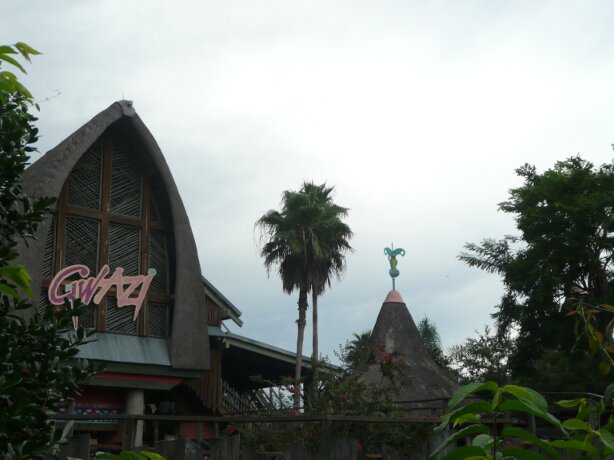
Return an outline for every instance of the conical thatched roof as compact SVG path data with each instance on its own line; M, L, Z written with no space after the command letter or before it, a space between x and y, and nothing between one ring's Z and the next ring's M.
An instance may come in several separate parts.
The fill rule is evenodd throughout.
M407 370L410 383L404 385L397 399L399 401L412 401L449 398L458 386L432 359L423 344L418 330L406 305L398 291L394 290L389 292L382 306L371 335L369 345L372 353L375 358L375 363L370 364L364 373L362 379L367 382L372 383L386 382L387 380L383 374L381 363L383 359L402 360L403 366Z

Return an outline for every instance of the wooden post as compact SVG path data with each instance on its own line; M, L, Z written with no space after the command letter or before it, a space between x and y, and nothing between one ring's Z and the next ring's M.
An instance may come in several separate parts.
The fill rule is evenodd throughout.
M330 456L331 440L331 422L327 415L321 420L320 445L320 449L318 459L321 460L329 460Z
M529 426L529 432L534 435L536 435L536 420L534 415L530 413L528 422Z
M142 445L143 441L143 420L125 420L124 443L124 448L129 448ZM144 412L144 394L143 390L130 390L126 395L126 413L129 414L142 415Z

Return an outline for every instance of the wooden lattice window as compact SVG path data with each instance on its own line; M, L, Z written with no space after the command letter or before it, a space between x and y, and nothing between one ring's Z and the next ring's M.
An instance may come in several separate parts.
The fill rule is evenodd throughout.
M134 306L117 308L115 292L111 292L99 305L90 304L81 318L81 325L103 331L164 337L169 336L172 304L172 263L167 245L172 231L163 223L171 221L160 211L169 208L167 204L156 202L153 195L151 178L142 172L133 146L117 132L107 132L88 149L75 165L66 182L58 199L56 216L50 226L43 258L43 286L47 288L53 275L64 266L79 264L89 266L93 277L103 265L108 264L112 273L116 267L123 267L125 276L146 274L149 268L155 268L157 272L137 320L133 322ZM41 299L40 308L45 304Z

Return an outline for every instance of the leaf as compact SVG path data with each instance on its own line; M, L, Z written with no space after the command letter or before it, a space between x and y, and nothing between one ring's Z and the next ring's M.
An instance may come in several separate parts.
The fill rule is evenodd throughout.
M471 394L481 391L496 391L499 387L495 382L489 381L490 382L482 383L476 382L463 386L456 390L450 399L447 406L448 410L452 409L456 406L468 396Z
M441 418L441 424L434 429L435 433L438 433L444 430L450 421L452 419L456 425L455 419L460 417L466 414L472 413L476 414L483 413L490 413L490 404L486 401L476 401L463 406L458 408L451 412L444 414Z
M10 46L6 45L2 45L1 47L0 45L0 54L16 54L16 51Z
M67 442L68 437L74 425L74 422L75 421L71 420L66 423L66 424L61 434L59 442L62 443Z
M162 456L154 452L143 451L141 454L148 459L155 460L165 460L165 457Z
M511 437L521 439L530 442L534 445L539 447L546 451L550 454L557 459L563 459L562 455L547 443L536 436L519 427L505 427L502 432L502 436L507 437Z
M614 306L606 304L602 304L598 306L603 310L607 311L611 313L614 313Z
M29 62L30 62L30 55L38 55L42 54L38 51L34 49L25 43L21 42L15 43L15 47L25 59Z
M567 429L574 431L583 430L581 431L591 432L593 431L591 427L585 422L584 421L573 418L574 419L569 419L562 422L562 426Z
M480 415L471 413L467 413L467 414L462 415L454 419L453 426L454 429L456 426L463 425L469 422L478 422L480 419Z
M0 267L0 275L13 282L20 288L29 296L32 297L33 295L32 290L30 286L30 282L31 278L25 267L22 265L14 264L11 264Z
M121 455L125 455L127 460L130 459L142 460L146 460L146 457L141 453L136 452L131 450L125 450L121 452Z
M489 428L484 425L480 424L474 424L466 427L454 433L441 443L437 448L430 456L434 456L451 443L468 436L480 434L489 434L490 432Z
M491 408L492 411L494 411L498 406L501 400L501 397L503 393L503 389L499 388L496 391L492 401Z
M614 436L611 432L604 428L601 428L598 432L599 436L604 444L608 449L610 449L614 450Z
M15 299L19 299L20 297L17 291L9 286L3 283L0 283L0 292L4 292L4 293L9 295Z
M27 73L25 69L18 61L11 57L5 54L0 54L0 60L7 62L11 64L19 69L24 73Z
M548 411L548 405L544 397L536 391L529 388L513 385L506 385L501 389L505 392L511 394L520 400L526 403L534 406L540 410L546 412Z
M462 446L449 453L442 458L442 460L462 460L470 458L479 458L488 459L488 454L483 449L477 446ZM432 455L428 458L432 458L433 454Z
M556 404L562 407L569 408L575 407L582 404L586 402L586 398L576 398L578 399L566 400L561 400L556 402Z
M596 341L592 339L588 339L588 345L591 352L596 352L598 345L597 341Z
M547 412L542 411L531 405L527 405L525 402L518 400L506 400L499 406L499 410L503 412L512 411L518 411L531 414L536 416L548 422L558 428L562 428L561 423L558 419L551 414Z
M611 369L611 367L610 363L604 361L600 363L598 367L601 374L605 376L608 375Z
M595 331L595 335L596 339L599 344L603 343L603 334L599 331Z
M517 459L524 460L546 460L546 458L542 455L532 451L523 449L518 447L510 447L502 449L503 455L512 457Z
M581 441L575 440L554 440L549 444L553 447L567 449L584 451L596 456L598 455L597 450L592 446Z
M489 434L478 434L473 440L471 445L480 447L486 451L490 450L489 449L489 446L491 446L493 441L494 441L493 437Z

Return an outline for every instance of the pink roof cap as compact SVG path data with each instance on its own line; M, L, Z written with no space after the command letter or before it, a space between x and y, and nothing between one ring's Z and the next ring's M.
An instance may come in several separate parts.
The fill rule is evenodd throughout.
M405 303L400 293L396 290L391 290L387 295L386 300L385 298L384 303L390 303L388 302L395 303L400 303L405 304Z

